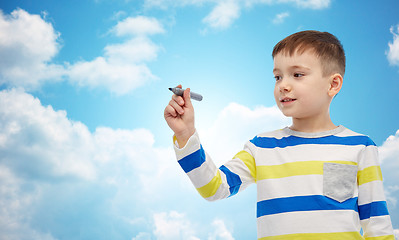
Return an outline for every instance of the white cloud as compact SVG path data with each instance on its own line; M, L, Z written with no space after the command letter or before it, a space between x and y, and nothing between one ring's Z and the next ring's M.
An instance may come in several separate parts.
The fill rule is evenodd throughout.
M154 7L166 10L170 7L182 7L190 5L199 6L201 6L206 3L215 3L219 1L217 0L145 0L144 3L144 7L147 8L154 8Z
M215 230L214 231L208 238L208 240L234 240L234 238L231 233L227 228L223 220L219 219L215 219L212 224Z
M233 0L224 0L220 2L213 8L213 9L203 20L203 22L210 26L211 28L218 29L224 29L229 27L240 15L240 8L237 1Z
M45 83L59 81L65 79L82 87L97 88L104 88L118 95L125 94L143 85L149 81L157 79L146 64L156 59L161 48L150 39L151 35L165 33L161 23L154 18L140 16L127 18L117 23L109 32L118 37L128 37L123 43L106 45L104 49L104 55L89 61L84 60L73 63L66 63L59 65L51 63L52 60L60 50L59 38L60 34L54 30L53 26L38 15L31 14L19 8L7 16L0 12L0 56L0 85L4 84L13 87L22 87L29 90L36 90Z
M162 240L172 240L179 239L196 240L200 239L194 236L195 232L194 228L190 221L186 217L184 214L173 211L168 212L163 212L154 214L153 219L154 217L154 222L155 228L154 233L157 239Z
M148 61L152 61L156 59L158 51L159 51L159 47L148 39L141 37L137 37L123 43L124 44L119 44L107 45L105 48L105 55L109 62L117 64L130 63L138 63Z
M104 88L115 94L120 95L126 94L131 91L143 85L150 80L157 79L151 72L149 68L144 64L129 64L125 63L121 64L117 64L104 57L98 57L92 61L81 61L76 63L68 68L68 74L70 81L82 87L97 88Z
M119 21L120 19L125 18L125 17L127 14L125 11L121 10L120 11L114 12L114 13L110 18L110 20L116 21L115 20Z
M390 31L392 33L393 37L393 41L388 43L389 49L386 53L387 55L388 60L391 65L395 65L399 66L399 25L397 25L395 30L395 26L391 26Z
M153 134L145 129L126 130L101 127L91 133L85 125L68 119L65 111L56 111L50 106L44 107L37 98L20 90L13 89L0 91L0 231L5 239L57 239L67 227L73 230L67 233L69 239L76 239L80 227L89 222L98 227L113 225L125 227L124 232L133 225L146 226L146 222L129 220L133 215L137 218L149 210L154 202L167 201L164 197L170 189L165 186L179 186L183 176L175 159L171 148L158 148L153 146L155 140ZM112 236L121 229L108 232L110 239L116 239Z
M398 198L397 198L399 195L399 185L389 185L384 188L386 197L387 200L394 209L397 207Z
M387 138L381 147L379 147L379 151L382 164L383 163L387 160L389 161L396 158L397 159L399 159L399 130L398 130L395 135L392 135ZM398 163L397 162L399 168L399 161Z
M388 204L390 208L391 212L397 212L397 205L399 198L399 184L397 180L397 172L399 172L399 129L395 135L389 136L383 144L383 145L379 147L379 152L381 163L381 167L383 175L384 180L385 192ZM399 216L395 215L395 218L399 219Z
M13 86L17 86L24 87L28 89L35 89L41 85L44 81L58 81L65 72L62 66L49 63L58 52L60 48L59 40L60 34L54 30L52 24L47 22L38 15L28 13L21 9L13 10L10 15L5 15L0 10L0 84L9 84Z
M158 240L178 239L197 240L201 239L196 236L198 230L196 226L200 223L193 223L185 214L174 211L167 212L162 212L153 214L154 226L154 234ZM208 240L235 240L231 233L227 228L223 220L219 219L213 219L212 225L213 231L208 231Z
M196 6L211 5L212 9L208 15L204 17L202 21L207 27L201 32L205 33L208 31L208 27L211 29L223 30L228 28L239 18L242 8L250 8L259 5L288 4L294 4L296 7L317 10L324 9L330 6L332 0L224 0L220 1L214 0L174 0L176 1L168 0L145 0L143 5L147 8L153 8L155 7L167 10L171 7L184 7L190 5Z
M39 100L31 95L20 90L11 89L0 91L0 148L1 164L27 179L54 180L58 181L74 179L81 181L97 181L106 179L111 184L118 181L118 174L122 171L132 171L129 175L135 175L136 181L140 182L141 175L150 177L157 181L170 165L171 160L174 164L172 148L154 148L154 136L149 130L143 129L128 130L124 129L113 129L105 127L98 127L92 134L83 123L69 120L65 111L55 111L51 106L43 107ZM123 165L122 167L113 165L117 163ZM158 165L155 170L153 164Z
M50 178L67 176L71 175L88 179L95 179L95 171L90 159L90 151L92 147L90 144L90 134L86 126L78 122L69 121L66 117L66 111L54 111L51 106L43 107L39 100L30 95L18 90L0 91L0 118L2 121L0 127L0 149L3 163L29 178Z
M277 14L273 20L274 25L275 24L279 24L283 23L286 18L290 16L289 12L282 12L284 13Z
M126 36L147 35L151 35L155 34L164 33L165 31L162 26L158 21L157 19L148 17L140 16L136 16L138 17L129 17L119 22L118 23L112 30L118 36Z
M17 239L26 240L30 239L35 240L54 240L50 233L41 233L35 230L28 224L25 224L28 222L32 204L36 200L34 195L33 195L22 188L22 180L15 176L11 170L4 166L0 163L0 232L3 239Z
M278 0L278 2L283 3L294 3L299 7L303 8L316 9L323 9L329 7L329 6L331 2L330 0Z
M384 188L387 201L388 207L394 227L398 228L399 216L399 208L398 204L399 198L399 186L397 174L399 171L399 129L395 135L389 136L383 144L379 148L380 157L381 161L381 168L383 176L384 182ZM399 239L399 230L395 230L396 239Z
M270 107L259 106L253 109L247 107L236 103L229 103L217 116L211 127L204 129L198 127L198 131L205 149L209 152L217 164L223 164L226 160L230 159L243 148L245 142L253 138L256 134L281 128L289 125L290 119L284 116L276 106ZM219 150L223 148L223 152ZM224 139L221 142L220 139Z
M75 82L80 86L87 86L92 88L103 87L118 95L123 95L143 85L149 81L157 79L152 73L145 63L156 60L160 47L150 40L149 35L159 34L165 31L160 23L154 18L150 18L139 16L134 18L130 17L118 23L110 32L120 37L128 35L129 39L119 44L112 44L108 45L104 48L105 54L91 61L80 61L68 67L68 75L71 82Z
M132 240L151 240L151 234L143 232L140 232L137 236L132 238Z

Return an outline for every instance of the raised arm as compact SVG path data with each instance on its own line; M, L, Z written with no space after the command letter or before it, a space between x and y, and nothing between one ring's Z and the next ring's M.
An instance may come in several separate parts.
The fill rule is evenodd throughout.
M185 146L189 138L195 133L194 116L194 109L190 97L190 90L188 87L184 92L183 97L175 95L173 95L169 103L166 107L164 111L164 117L168 125L173 131L180 147ZM181 88L183 86L179 85L177 87Z

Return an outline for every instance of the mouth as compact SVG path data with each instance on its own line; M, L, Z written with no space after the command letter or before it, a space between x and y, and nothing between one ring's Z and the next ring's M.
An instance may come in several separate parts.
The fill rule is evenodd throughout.
M280 99L280 102L283 103L288 103L296 101L296 99L292 98L285 97L285 98Z

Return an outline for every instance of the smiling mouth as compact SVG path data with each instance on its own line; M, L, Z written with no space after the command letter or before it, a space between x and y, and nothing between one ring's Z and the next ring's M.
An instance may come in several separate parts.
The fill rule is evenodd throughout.
M289 98L285 98L281 100L280 101L280 102L285 103L292 102L296 100L296 99Z

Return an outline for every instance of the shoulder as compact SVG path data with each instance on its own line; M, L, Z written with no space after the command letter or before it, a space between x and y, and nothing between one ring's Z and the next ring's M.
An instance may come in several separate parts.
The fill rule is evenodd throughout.
M281 141L290 136L286 131L284 131L285 128L276 130L273 131L265 132L258 134L252 139L249 141L257 147L266 148L273 148L278 146Z
M280 139L289 136L285 130L287 128L281 128L283 129L279 129L267 132L263 132L259 134L258 134L253 138L260 138L258 137L265 138L273 138Z
M357 145L372 146L376 146L376 145L372 139L367 135L355 132L347 128L344 128L344 130L336 135L336 137L339 137L343 139L346 139L349 145Z
M287 128L262 133L255 136L250 142L259 147L265 147L269 148L274 147L280 147L293 146L313 144L322 145L339 145L356 146L361 145L366 146L376 146L374 142L366 135L357 133L353 131L342 126L341 126L336 129L331 131L319 133L302 133L293 131Z

